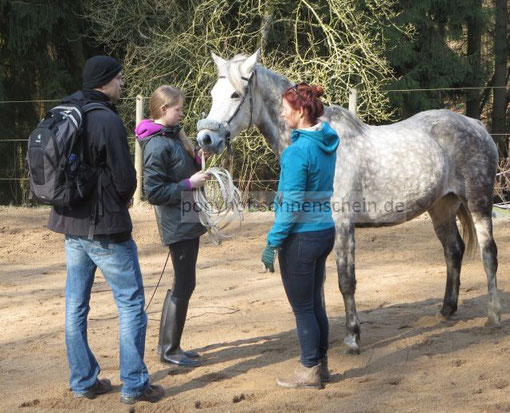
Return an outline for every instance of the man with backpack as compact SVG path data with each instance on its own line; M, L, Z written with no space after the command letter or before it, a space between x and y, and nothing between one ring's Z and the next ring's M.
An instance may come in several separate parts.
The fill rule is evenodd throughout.
M125 129L113 103L120 98L123 85L121 73L122 67L118 60L105 56L95 56L86 61L83 71L83 90L76 92L62 100L62 105L80 108L83 117L77 139L80 149L68 154L66 169L72 167L75 157L81 158L79 167L86 166L90 172L81 178L80 188L92 188L81 199L70 204L53 204L47 228L65 235L66 260L67 264L65 334L68 360L70 369L70 387L76 397L94 398L112 389L109 379L99 379L100 368L87 342L87 319L94 276L98 266L112 290L119 314L120 334L120 377L123 382L121 393L121 402L131 404L141 401L156 402L164 396L163 387L149 384L149 374L143 359L147 322L142 275L140 270L136 245L131 235L132 223L128 210L136 185L136 176L130 155ZM65 182L72 182L73 174L67 172ZM71 112L59 112L65 121Z

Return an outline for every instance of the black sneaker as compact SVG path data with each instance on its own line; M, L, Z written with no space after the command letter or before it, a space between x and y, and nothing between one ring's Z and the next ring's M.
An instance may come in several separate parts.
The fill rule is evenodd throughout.
M85 393L79 394L75 394L75 397L80 398L94 399L97 395L103 394L109 392L112 388L111 383L109 379L101 379L96 381L95 385L94 385L88 389Z
M156 385L150 385L141 395L133 397L121 396L120 401L126 404L134 404L139 401L146 401L152 403L157 402L162 399L164 395L164 390L162 386Z

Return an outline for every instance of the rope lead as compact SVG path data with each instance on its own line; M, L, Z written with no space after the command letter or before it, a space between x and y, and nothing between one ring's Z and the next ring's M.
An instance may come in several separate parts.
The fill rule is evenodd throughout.
M205 187L200 188L193 191L194 202L199 206L199 217L200 221L207 229L211 242L215 245L220 245L223 240L232 237L221 233L221 231L237 218L240 225L244 218L242 210L241 199L241 194L238 188L234 184L231 176L229 172L223 168L211 167L205 171L205 161L202 153L202 170L207 174L212 176L218 183L222 198L217 200L220 202L212 202L207 199Z

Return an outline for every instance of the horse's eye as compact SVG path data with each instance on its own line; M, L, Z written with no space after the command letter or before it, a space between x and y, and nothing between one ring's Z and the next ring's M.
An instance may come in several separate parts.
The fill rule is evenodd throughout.
M235 92L231 95L232 100L233 99L237 99L241 97L240 96L239 93Z

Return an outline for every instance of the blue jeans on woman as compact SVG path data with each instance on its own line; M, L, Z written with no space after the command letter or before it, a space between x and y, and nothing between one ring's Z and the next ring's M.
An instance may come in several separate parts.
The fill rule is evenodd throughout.
M70 369L70 386L75 395L83 394L97 382L100 368L89 346L87 339L87 317L90 309L89 303L96 270L99 267L106 281L110 285L119 314L120 334L120 377L123 382L122 395L126 397L137 397L149 386L149 373L143 360L144 354L147 319L144 309L145 301L142 277L138 260L137 248L133 239L124 242L116 243L105 241L89 240L85 237L66 236L65 244L67 265L65 334L68 360Z
M279 260L281 275L285 291L295 316L297 329L297 333L301 351L300 361L304 366L309 367L317 365L320 359L326 357L328 349L329 326L322 296L322 290L325 277L325 268L326 260L334 245L335 229L331 228L326 230L294 233L287 238L279 252Z

